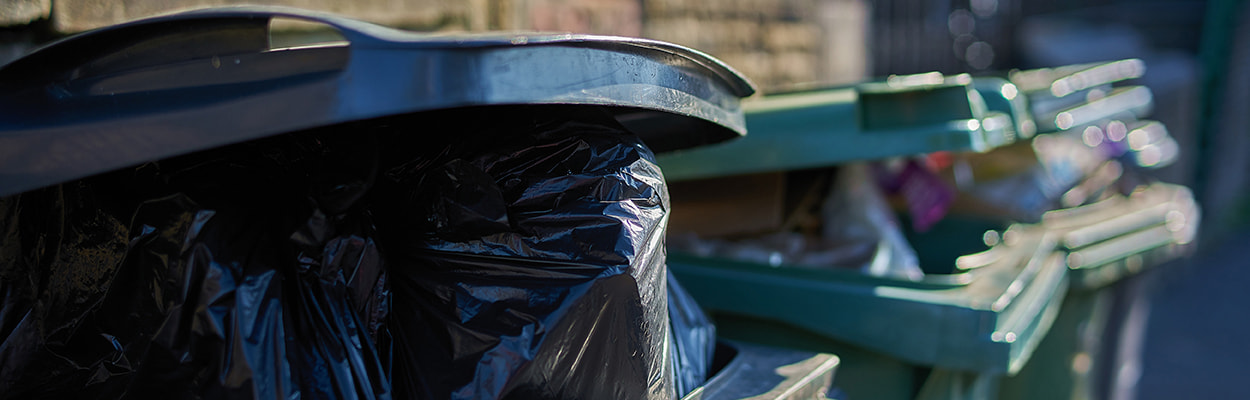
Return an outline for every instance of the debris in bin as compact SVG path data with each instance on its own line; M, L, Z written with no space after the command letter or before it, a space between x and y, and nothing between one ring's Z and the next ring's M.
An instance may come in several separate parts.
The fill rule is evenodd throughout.
M776 267L787 266L833 269L854 269L869 275L915 280L923 277L915 252L903 236L901 228L866 164L848 164L838 168L834 183L824 196L819 208L822 229L815 235L786 230L744 238L724 238L700 236L696 233L676 234L669 238L670 247L706 257L714 256L752 262Z
M877 244L871 263L861 268L865 273L875 276L884 276L917 281L924 276L915 252L902 233L902 229L867 164L850 164L840 167L833 188L827 197L822 210L824 216L823 237L851 241Z
M1022 167L1012 166L1004 168L995 160L1003 157L996 155L968 155L977 159L972 162L976 182L963 192L957 201L965 203L955 206L989 215L997 215L1019 222L1032 223L1039 222L1043 213L1059 208L1074 206L1097 200L1107 187L1115 181L1116 166L1105 166L1107 159L1100 151L1085 145L1080 139L1065 135L1041 135L1010 150L1002 150L1004 154L1026 158L1029 164ZM995 173L996 168L1011 172ZM1010 164L1017 164L1016 160L1006 160Z
M932 169L921 164L914 158L894 160L897 162L873 163L872 170L882 188L889 194L898 194L905 200L912 222L913 231L925 232L944 217L955 196L955 191L938 176Z

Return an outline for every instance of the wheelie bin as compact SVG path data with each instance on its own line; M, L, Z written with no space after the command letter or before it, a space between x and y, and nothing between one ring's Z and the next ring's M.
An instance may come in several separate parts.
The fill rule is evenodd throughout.
M1067 288L1067 274L1055 235L1013 228L1003 235L1011 238L970 254L919 254L923 277L871 276L849 269L796 267L780 257L777 261L738 261L716 252L670 250L670 267L700 302L711 311L722 335L744 341L833 352L843 359L834 386L849 399L995 398L1002 377L1016 373L1024 366L1054 320ZM750 136L731 142L662 156L659 163L674 182L674 211L680 211L678 185L684 181L774 171L819 169L858 160L946 151L984 151L1031 136L1028 120L1011 115L1024 112L1011 84L998 78L976 86L973 78L925 74L905 77L849 88L767 97L745 105Z
M561 34L430 36L394 30L339 17L285 8L242 7L193 11L118 25L66 38L0 68L0 323L0 396L263 398L672 398L689 393L692 399L822 397L838 364L837 356L713 342L710 325L675 329L691 309L674 310L662 246L668 194L651 154L719 142L745 133L739 99L753 93L751 84L727 66L695 50L648 40ZM275 18L322 24L342 39L328 43L277 46L269 33Z
M1141 60L1123 60L1058 68L1014 72L1011 77L1031 100L1038 115L1052 116L1048 127L1057 134L1078 137L1087 145L1102 151L1110 161L1082 186L1106 185L1109 179L1128 179L1142 182L1131 193L1110 196L1086 205L1048 212L1043 217L1039 228L1059 233L1073 282L1053 331L1039 347L1039 354L1044 354L1003 386L1004 397L1027 399L1073 398L1084 399L1104 397L1115 368L1114 349L1120 315L1114 315L1112 307L1132 276L1187 254L1192 248L1201 216L1187 187L1149 181L1149 170L1170 164L1178 155L1177 145L1160 122L1137 120L1149 112L1150 91L1140 87L1117 88L1113 85L1145 74ZM1092 97L1101 101L1082 104L1075 99Z
M680 181L702 178L829 166L852 161L929 153L939 151L985 151L1015 141L1021 132L1031 132L1032 128L1016 127L1012 113L1020 111L1012 91L986 90L973 85L973 79L968 75L948 76L925 74L846 87L768 96L746 104L747 123L752 135L719 144L665 154L659 158L669 180ZM992 77L988 83L1011 88L1012 84Z
M1101 332L1103 320L1090 296L1091 289L1182 253L1192 238L1198 215L1186 188L1145 180L1131 168L1161 166L1176 149L1160 123L1142 120L1153 104L1148 88L1111 86L1144 73L1139 60L1123 61L1012 73L1010 82L996 78L970 78L969 86L981 96L980 114L1011 118L1004 124L981 119L980 128L1005 127L1008 134L981 137L1007 139L963 142L871 135L872 105L850 89L767 98L747 106L747 123L754 135L741 141L662 156L661 166L680 179L828 166L853 160L945 150L986 150L992 146L1008 146L1000 158L1014 161L1045 156L1033 177L987 188L962 188L964 198L995 194L1007 204L959 204L926 233L907 232L925 273L921 280L861 276L851 271L799 269L778 251L775 258L755 257L755 261L729 260L723 246L671 255L673 270L712 311L725 334L761 342L835 351L845 360L836 382L852 398L1061 398L1088 377L1091 364L1102 363L1084 339ZM881 109L900 114L889 121L905 124L920 115L960 117L963 103L947 100L937 105L910 98L911 102ZM927 74L894 78L931 91L906 96L921 97L960 80ZM1024 305L977 308L979 294ZM1009 357L979 364L991 350L997 344L1011 349ZM1013 328L1004 321L1028 321L1040 329ZM978 323L958 322L957 313L977 314ZM967 328L968 332L955 334L951 327ZM945 130L927 128L941 138Z

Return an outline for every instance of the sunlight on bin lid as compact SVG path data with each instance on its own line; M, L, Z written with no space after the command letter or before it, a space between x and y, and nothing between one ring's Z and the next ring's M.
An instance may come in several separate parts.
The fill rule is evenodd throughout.
M1001 87L1015 87L1000 79L988 78L998 87L984 95L974 84L977 79L965 74L947 76L936 73L891 76L885 80L851 86L755 97L744 104L750 135L740 140L662 155L658 159L668 182L741 174L790 170L834 165L851 161L872 160L942 151L985 151L1014 142L1021 130L1033 134L1022 97L1007 99ZM1017 128L1017 121L1028 124L1029 129ZM987 102L985 96L992 96L995 101Z
M142 20L79 34L52 44L0 68L0 197L145 162L284 133L354 121L459 107L532 104L607 105L624 125L638 132L653 150L661 152L727 140L746 133L739 99L755 93L752 84L732 68L701 52L668 43L642 39L572 34L509 34L431 35L401 31L331 15L281 7L236 7L192 11ZM271 45L270 23L274 18L300 20L328 26L342 36L343 42L289 48Z
M1126 59L1122 60L1100 63L1080 64L1060 67L1018 71L1012 71L1009 75L1010 80L1026 92L1041 91L1046 91L1053 96L1062 97L1102 85L1142 77L1145 72L1145 63L1139 59Z

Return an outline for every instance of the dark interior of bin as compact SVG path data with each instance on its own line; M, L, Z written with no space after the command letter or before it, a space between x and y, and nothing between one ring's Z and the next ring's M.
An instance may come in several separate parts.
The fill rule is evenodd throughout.
M722 341L717 341L714 354L713 361L708 372L709 380L713 378L725 368L738 354L738 350L733 346Z
M597 106L561 105L479 107L420 113L354 122L290 133L188 154L99 174L59 186L92 192L94 202L110 213L129 215L144 202L179 192L188 193L207 207L240 208L260 210L287 210L271 214L276 224L293 226L303 223L302 219L289 217L309 207L309 194L325 207L354 207L361 196L378 196L373 191L360 189L372 184L371 178L396 165L385 165L387 153L396 156L435 149L442 143L472 141L488 146L497 139L492 137L465 137L466 126L496 126L517 123L523 124L534 118L580 114L598 115L602 121L630 114L629 110ZM718 342L709 376L723 369L739 353L731 346ZM273 174L256 174L258 165L276 165ZM54 195L60 188L54 186L27 192ZM103 266L108 260L90 261ZM16 196L0 198L5 202Z

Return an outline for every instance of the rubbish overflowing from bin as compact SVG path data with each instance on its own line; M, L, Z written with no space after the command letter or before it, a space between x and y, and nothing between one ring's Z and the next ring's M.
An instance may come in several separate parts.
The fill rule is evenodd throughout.
M431 116L381 130L344 127L272 138L160 161L5 199L7 316L5 392L16 395L63 394L66 388L94 393L285 398L292 396L433 398L584 397L671 398L675 392L670 354L662 238L667 194L647 148L606 114L564 109L513 109ZM415 129L453 140L444 145ZM696 387L705 376L689 369Z
M733 69L695 50L648 40L559 34L424 36L292 9L243 7L189 12L130 23L70 37L0 69L0 398L211 398L620 399L825 398L994 398L1036 393L1039 381L1065 392L1076 383L1046 378L1030 366L1052 366L1059 355L1091 350L1063 342L1075 325L1104 326L1092 311L1101 289L1148 266L1183 255L1194 240L1199 212L1186 188L1153 181L1149 171L1172 162L1179 151L1162 124L1147 120L1153 94L1124 82L1145 73L1138 59L1010 73L1005 78L933 73L892 77L851 87L766 96L738 104L755 89ZM324 24L344 40L327 45L275 48L267 35L275 17Z
M696 391L701 396L802 392L821 395L838 362L832 355L717 344L714 324L666 270L664 238L669 209L666 183L651 153L724 140L743 133L737 100L754 91L735 71L700 53L660 42L572 35L426 37L299 10L246 7L192 12L130 23L65 39L0 69L0 103L22 105L3 113L0 146L27 152L0 161L0 299L0 398L318 398L407 399L602 398L673 399ZM349 44L273 50L263 45L272 18L296 18L330 26ZM534 56L505 68L435 68L435 76L416 73L435 64L487 66L518 53ZM785 372L745 370L737 356L785 368ZM146 80L188 70L201 71L183 81ZM785 384L745 390L733 380ZM581 60L579 69L560 72L560 58ZM324 55L348 58L327 68ZM733 375L708 382L721 368ZM655 73L620 71L625 65Z

